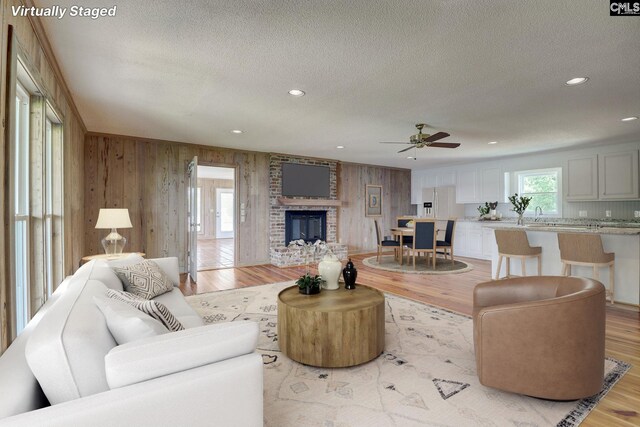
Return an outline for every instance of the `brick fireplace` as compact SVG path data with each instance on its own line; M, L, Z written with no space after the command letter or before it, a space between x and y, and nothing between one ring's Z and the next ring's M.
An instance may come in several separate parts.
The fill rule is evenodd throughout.
M304 257L300 250L287 248L286 221L287 213L304 212L308 215L312 212L323 212L325 217L324 239L333 253L342 260L347 258L347 246L337 243L337 182L337 162L329 160L309 159L293 156L273 154L270 159L270 218L269 225L270 247L270 258L272 264L280 267L285 266L300 265L304 263ZM324 198L298 197L288 198L286 204L282 202L282 163L295 163L330 167L330 194L328 199ZM317 205L312 201L317 200Z

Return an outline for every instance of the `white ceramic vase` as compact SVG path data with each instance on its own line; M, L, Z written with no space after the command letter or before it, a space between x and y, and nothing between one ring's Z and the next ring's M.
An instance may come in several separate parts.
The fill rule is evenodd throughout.
M342 264L334 254L328 254L323 257L322 261L318 265L318 271L320 275L324 281L323 288L329 290L335 290L339 288L338 281L340 274L342 270Z

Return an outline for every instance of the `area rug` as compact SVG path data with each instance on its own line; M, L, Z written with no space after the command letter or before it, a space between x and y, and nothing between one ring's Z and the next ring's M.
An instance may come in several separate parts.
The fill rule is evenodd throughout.
M448 260L436 257L436 267L434 271L431 264L427 265L424 256L416 260L416 266L414 271L413 264L413 259L411 258L402 265L400 265L393 255L381 255L379 264L377 261L377 256L366 258L362 261L366 266L377 269L414 274L452 274L468 272L474 269L472 265L455 259L453 264Z
M574 426L579 424L599 401L630 367L627 363L608 358L605 362L605 385L598 395L578 401L554 402L503 392L480 385L476 376L473 346L472 320L466 316L392 295L386 293L386 342L383 354L371 362L351 368L329 369L311 367L294 362L279 352L277 334L277 292L294 283L286 282L233 290L216 292L187 297L188 301L207 323L247 320L260 322L259 349L264 361L264 425L269 427L304 426L332 427L415 426ZM325 292L346 292L341 290Z

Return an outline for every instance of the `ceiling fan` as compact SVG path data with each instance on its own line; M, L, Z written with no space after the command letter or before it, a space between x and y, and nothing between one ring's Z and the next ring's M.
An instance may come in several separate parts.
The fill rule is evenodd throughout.
M451 135L444 132L438 132L432 135L422 133L422 129L427 125L420 123L415 125L418 130L418 134L412 135L410 138L410 142L380 142L387 144L410 144L411 146L399 151L398 154L409 150L412 148L434 147L437 148L456 148L461 144L457 143L435 142Z

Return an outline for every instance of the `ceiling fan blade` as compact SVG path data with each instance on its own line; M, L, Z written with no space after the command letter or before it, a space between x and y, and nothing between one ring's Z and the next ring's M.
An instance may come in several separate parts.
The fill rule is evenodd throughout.
M451 135L445 132L439 132L435 134L434 134L423 140L425 142L431 142L439 140L449 136Z
M428 147L443 148L456 148L461 145L459 144L461 143L455 143L439 142L435 142L427 145Z
M408 147L402 150L398 151L398 153L401 153L409 150L414 148L414 146L410 146L412 147Z
M410 142L380 142L378 143L387 144L413 144Z

